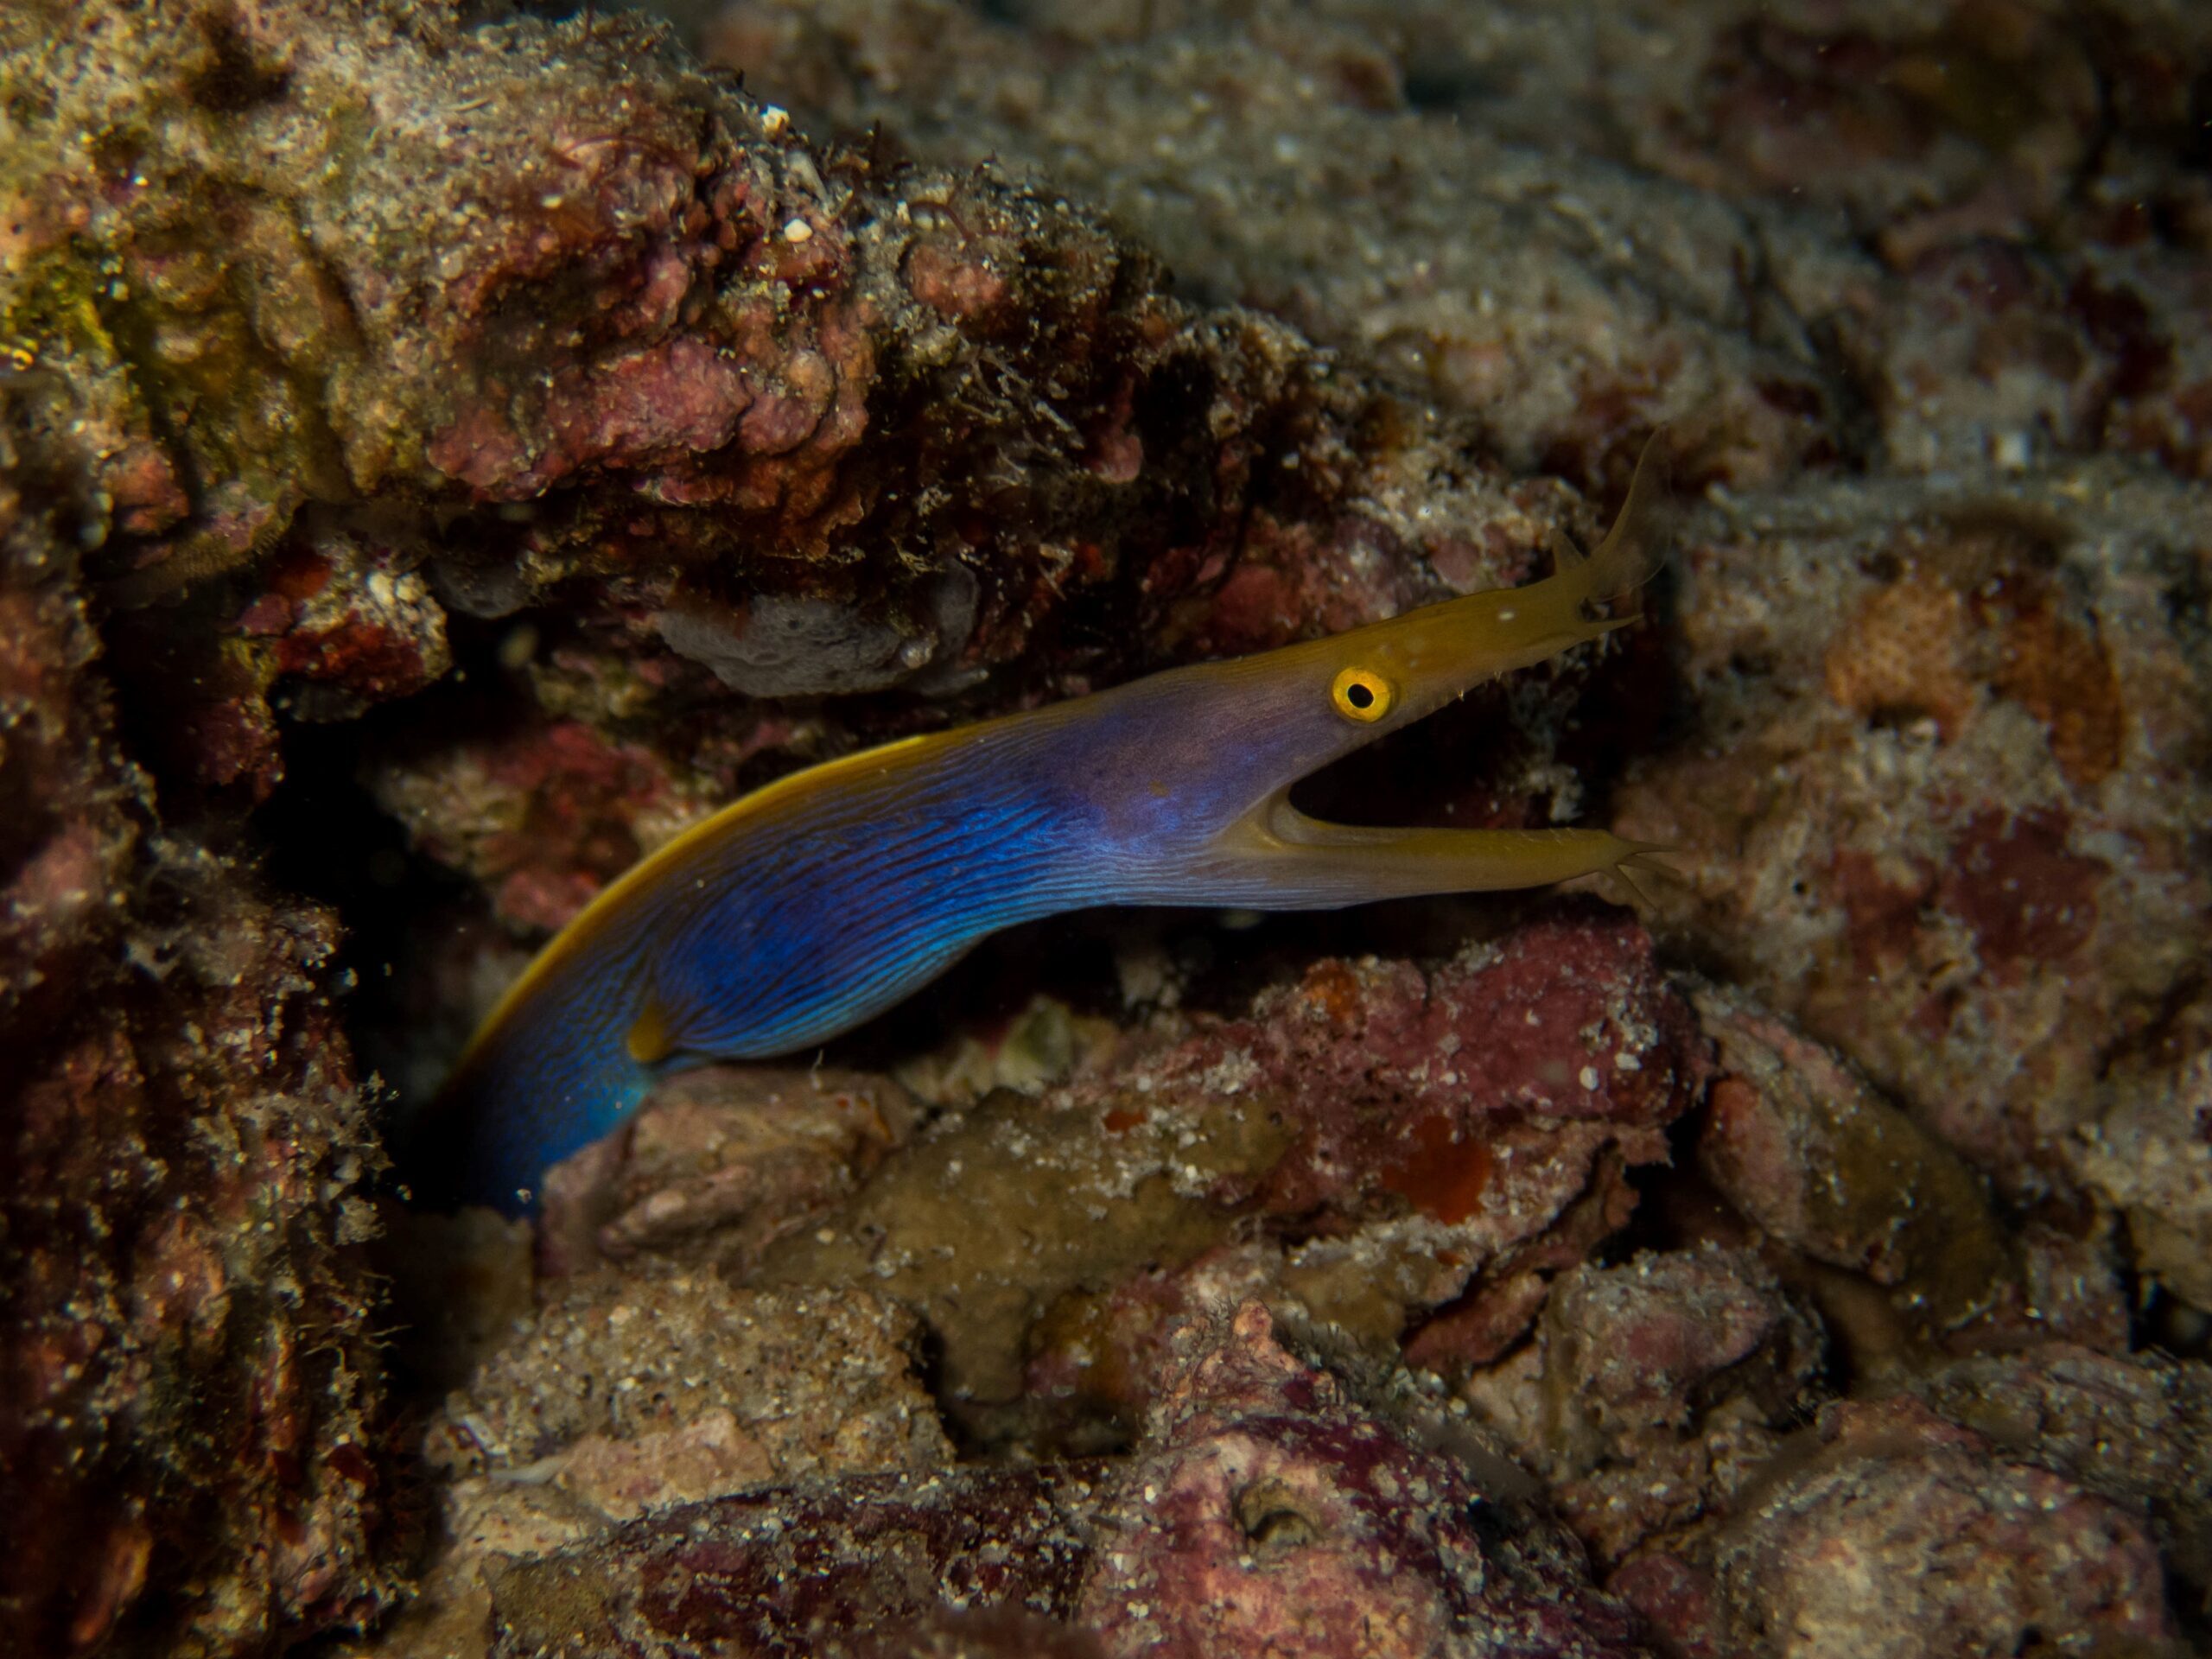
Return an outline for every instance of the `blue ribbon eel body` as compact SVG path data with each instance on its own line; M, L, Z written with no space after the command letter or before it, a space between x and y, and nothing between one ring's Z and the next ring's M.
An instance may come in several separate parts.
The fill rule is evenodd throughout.
M1300 779L1497 676L1540 661L1636 620L1635 594L1654 565L1662 491L1649 449L1614 527L1589 557L1562 547L1555 573L1531 585L1456 598L1343 633L1247 657L1170 670L1103 692L857 753L796 773L737 801L649 856L607 888L548 944L486 1020L429 1113L461 1195L519 1213L544 1168L618 1126L669 1067L705 1058L764 1058L806 1050L886 1009L945 969L982 938L1012 925L1078 908L1113 905L1213 905L1267 910L1327 909L1395 897L1535 886L1630 866L1651 849L1597 830L1465 830L1336 825L1303 815L1287 799Z

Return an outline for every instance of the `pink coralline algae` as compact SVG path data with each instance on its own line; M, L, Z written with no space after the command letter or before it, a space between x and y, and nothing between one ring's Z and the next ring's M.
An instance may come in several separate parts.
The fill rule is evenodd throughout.
M394 1576L376 1560L378 1511L389 1487L376 1426L379 1368L368 1321L372 1293L357 1248L373 1224L349 1189L377 1157L336 1014L323 988L339 931L327 911L270 897L211 849L153 826L149 779L117 753L114 701L86 667L99 650L70 550L34 497L43 461L0 442L0 1224L10 1262L0 1352L0 1509L11 1521L0 1571L0 1649L60 1655L137 1642L214 1653L262 1649L289 1632L370 1618L394 1595Z
M895 1659L1176 1656L2177 1652L2204 1645L2212 1573L2212 1147L2206 699L2212 217L2202 131L2212 10L2017 1L1704 0L1692 7L1363 0L1188 7L1061 0L728 0L674 22L497 0L0 5L0 1649L62 1656L604 1652ZM384 1148L404 1124L435 1173L438 1078L531 950L643 854L797 766L1528 578L1598 527L1657 423L1671 429L1680 534L1637 630L1482 690L1300 790L1316 813L1489 829L1599 823L1672 849L1635 919L1592 894L1486 897L1287 918L1096 914L1000 937L927 994L817 1054L673 1075L623 1132L554 1171L534 1224L417 1215Z
M1541 1352L1536 1388L1546 1430L1522 1451L1551 1476L1562 1514L1602 1562L1616 1562L1633 1546L1709 1514L1726 1513L1738 1492L1782 1450L1783 1434L1813 1399L1812 1385L1824 1352L1818 1325L1755 1258L1740 1252L1712 1249L1639 1257L1618 1268L1580 1267L1560 1279L1538 1329Z
M1810 1460L1746 1505L1740 1534L1716 1548L1712 1572L1737 1614L1734 1639L1756 1648L1781 1643L1793 1655L2005 1654L2044 1630L2157 1648L2177 1637L2152 1529L2136 1513L2050 1470L1998 1455L1987 1438L1946 1421L1910 1401L1874 1406L1840 1405L1823 1412ZM1872 1601L1859 1587L1872 1579L1891 1587Z
M1692 1104L1704 1079L1705 1053L1688 1011L1655 969L1648 938L1631 922L1592 908L1566 908L1427 973L1408 961L1326 960L1312 964L1296 983L1265 992L1246 1018L1204 1026L1187 1040L1071 1090L1071 1103L1096 1110L1109 1134L1132 1131L1153 1111L1192 1110L1228 1084L1263 1098L1290 1141L1285 1154L1255 1179L1224 1185L1219 1196L1282 1216L1355 1212L1386 1193L1446 1226L1512 1209L1516 1180L1548 1179L1533 1166L1586 1163L1598 1147L1618 1141L1633 1160L1661 1154L1659 1131ZM1521 1136L1546 1147L1541 1160L1521 1158Z
M1155 1406L1152 1432L1116 1475L1077 1610L1111 1654L1189 1659L1230 1652L1289 1659L1339 1655L1624 1656L1643 1652L1631 1616L1588 1587L1576 1552L1454 1459L1348 1398L1336 1378L1298 1360L1276 1343L1265 1308L1249 1302L1223 1320L1187 1329Z
M1006 1624L1052 1632L1071 1606L1090 1555L1089 1509L1100 1469L1074 1463L1045 1469L958 1470L930 1476L864 1476L678 1509L567 1552L501 1564L491 1574L493 1653L505 1659L570 1646L651 1651L702 1643L743 1659L809 1652L881 1654L883 1641L911 1625L925 1630L944 1605L1001 1611Z
M234 626L238 636L268 641L268 659L291 707L308 718L346 718L371 703L416 692L440 678L451 664L445 634L445 617L421 576L395 560L389 550L374 549L340 534L315 542L304 542L271 564L266 591L239 614Z
M1232 1652L1284 1659L1357 1652L1372 1659L1484 1654L1584 1659L1643 1654L1634 1615L1592 1587L1576 1550L1525 1506L1526 1480L1489 1453L1490 1490L1449 1446L1453 1431L1415 1407L1359 1404L1338 1378L1280 1346L1264 1307L1252 1302L1180 1330L1149 1433L1126 1460L850 1478L677 1509L558 1554L492 1569L493 1652L518 1655L571 1641L622 1648L709 1642L727 1654L929 1655L944 1629L976 1637L955 1650L1175 1659ZM1034 1646L999 1646L1007 1630Z
M380 765L369 776L380 805L410 828L426 853L468 874L493 894L493 912L510 925L551 931L565 924L608 882L649 849L639 838L658 829L662 839L702 811L660 759L644 746L613 739L582 721L564 719L507 733L499 741L448 744L433 757Z
M939 1386L978 1437L1068 1446L1140 1417L1161 1335L1180 1317L1227 1295L1263 1297L1339 1325L1383 1352L1407 1340L1425 1364L1464 1365L1511 1344L1541 1306L1545 1285L1634 1210L1627 1171L1665 1155L1665 1128L1694 1103L1707 1061L1688 1009L1656 972L1642 931L1594 906L1566 906L1443 964L1324 958L1233 1017L1198 1017L1111 1039L1069 1081L1032 1099L1001 1093L884 1153L864 1153L874 1173L820 1225L791 1229L755 1258L738 1229L736 1270L763 1284L823 1284L863 1274L922 1309L940 1348ZM671 1207L712 1184L711 1160L664 1176ZM825 1148L838 1139L828 1122L803 1133Z

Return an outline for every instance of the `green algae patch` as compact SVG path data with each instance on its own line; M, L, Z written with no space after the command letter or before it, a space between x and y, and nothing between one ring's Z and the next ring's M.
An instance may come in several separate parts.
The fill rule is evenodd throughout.
M1710 1115L1697 1152L1700 1166L1733 1205L1772 1236L1819 1262L1858 1274L1883 1287L1904 1325L1923 1341L1938 1341L1998 1313L2022 1277L2017 1248L1993 1209L1982 1181L1959 1155L1875 1092L1853 1068L1783 1021L1725 993L1707 990L1697 998L1700 1013L1718 1040L1724 1074L1713 1086Z
M1032 1326L1063 1295L1105 1287L1147 1268L1175 1269L1231 1237L1238 1211L1209 1194L1217 1182L1248 1182L1270 1168L1289 1147L1291 1136L1256 1096L1212 1103L1196 1113L1137 1112L1134 1102L1119 1103L1102 1114L1044 1110L1036 1101L1002 1091L887 1163L830 1227L793 1236L770 1248L749 1282L765 1285L866 1283L918 1309L940 1345L941 1393L952 1402L999 1403L1021 1395Z

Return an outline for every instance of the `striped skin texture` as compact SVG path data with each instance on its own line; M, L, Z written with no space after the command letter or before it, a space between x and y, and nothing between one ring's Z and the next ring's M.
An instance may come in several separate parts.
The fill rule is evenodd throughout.
M741 1058L782 1054L817 1044L891 1005L950 965L979 938L1017 922L1094 902L1084 859L1065 856L1087 842L1080 810L1060 810L1018 763L979 776L973 756L926 745L898 747L836 790L784 791L742 816L740 833L678 842L627 884L628 902L588 912L578 923L600 923L570 949L546 957L536 983L474 1047L445 1095L465 1102L472 1131L461 1173L466 1196L513 1210L544 1166L616 1127L649 1089L659 1068L632 1056L631 1035L649 1008L658 1014L659 1042L674 1055ZM997 758L1012 762L1020 744L1000 741Z
M425 1187L519 1212L544 1168L620 1125L667 1068L706 1058L765 1058L808 1049L893 1005L997 930L1069 910L1116 904L1222 905L1282 910L1332 908L1383 898L1537 885L1632 866L1650 851L1595 829L1520 832L1349 827L1315 822L1288 805L1289 787L1306 775L1495 677L1624 626L1654 557L1656 491L1648 455L1613 531L1590 558L1564 550L1557 574L1527 588L1469 595L1332 637L1238 659L1182 668L1069 702L892 745L808 770L747 797L673 842L615 882L548 946L488 1018L421 1128L440 1167L423 1170ZM1360 702L1344 700L1347 675L1358 680Z

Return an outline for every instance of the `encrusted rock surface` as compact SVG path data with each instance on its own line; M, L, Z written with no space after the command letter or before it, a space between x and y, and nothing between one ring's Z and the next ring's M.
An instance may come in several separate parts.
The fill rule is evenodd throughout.
M1109 1654L1189 1656L1236 1651L1278 1656L1396 1655L1628 1656L1643 1651L1628 1612L1590 1587L1576 1548L1481 1477L1500 1465L1439 1433L1350 1398L1337 1376L1303 1363L1276 1343L1266 1309L1247 1302L1228 1318L1185 1328L1165 1370L1148 1433L1115 1473L1097 1547L1076 1607Z
M1525 1508L1525 1478L1419 1405L1360 1402L1338 1378L1281 1346L1264 1306L1252 1301L1186 1325L1164 1357L1152 1424L1126 1459L849 1479L689 1506L489 1573L495 1653L518 1655L578 1644L594 1651L711 1645L729 1655L1022 1652L1115 1656L1309 1655L1629 1656L1642 1653L1630 1611L1592 1587L1574 1545ZM964 1614L931 1631L944 1602ZM1486 1489L1478 1469L1503 1478L1506 1490Z
M1094 6L1046 0L989 10L933 0L736 0L702 25L702 45L812 119L884 128L934 162L1000 156L1104 200L1204 296L1278 309L1407 388L1479 416L1513 459L1578 474L1621 463L1637 430L1703 403L1723 432L1706 465L1743 484L1848 456L1913 473L2119 448L2202 478L2212 456L2212 363L2193 321L2204 306L2212 201L2187 134L2212 30L2197 8L2151 3L2120 13L2075 1L1916 7L1634 0L1572 15L1531 0Z
M1707 990L1696 997L1705 1025L1717 1040L1719 1068L1695 1153L1699 1167L1733 1209L1766 1239L1808 1263L1836 1268L1885 1289L1895 1328L1878 1333L1863 1317L1851 1319L1854 1364L1871 1372L1891 1363L1916 1339L1958 1348L2076 1338L2120 1351L2126 1345L2127 1312L2101 1226L2065 1228L2063 1212L2010 1229L1998 1215L1980 1179L1963 1159L1872 1089L1849 1065L1777 1017L1739 997Z
M2212 1640L2212 1000L2208 995L2212 216L2202 131L2212 12L2076 0L1628 0L1596 9L1451 0L760 0L671 5L707 67L654 22L594 6L558 22L488 0L38 1L0 12L0 1651L250 1655L336 1630L361 1656L613 1651L845 1656L2180 1652ZM537 1225L406 1216L398 1128L435 1173L440 1122L411 1114L527 952L630 864L744 789L864 744L1080 693L1159 665L1265 648L1536 572L1558 533L1586 538L1662 418L1686 512L1646 629L1472 697L1311 786L1317 810L1473 826L1601 821L1676 849L1638 919L1590 894L1383 907L1326 918L1103 916L1025 931L832 1052L675 1077L629 1127L556 1173Z
M918 1110L906 1090L890 1077L839 1070L710 1066L683 1073L657 1091L623 1135L592 1147L549 1173L537 1230L539 1265L550 1273L572 1272L603 1256L629 1261L643 1251L670 1260L696 1252L727 1263L748 1265L775 1242L846 1203L887 1154L908 1139Z
M1697 737L1639 757L1620 798L1621 823L1681 847L1684 887L1658 896L1662 924L1849 1056L1942 1140L1967 1155L2024 1206L2071 1182L2116 1198L2147 1241L2202 1235L2203 1186L2181 1170L2164 1178L2108 1157L2104 1135L2189 1145L2190 1079L2200 1063L2195 944L2212 921L2212 875L2183 825L2206 807L2202 639L2193 607L2212 545L2212 508L2201 490L2107 462L2013 484L1812 486L1722 510L1684 561L1676 621ZM2187 1258L2170 1241L2158 1260Z
M887 1162L855 1199L818 1230L795 1232L764 1254L753 1282L835 1284L862 1277L922 1308L942 1346L940 1390L950 1405L1133 1414L1142 1349L1181 1303L1175 1279L1236 1262L1229 1279L1387 1347L1440 1307L1464 1325L1481 1306L1490 1341L1509 1343L1540 1301L1548 1249L1569 1235L1568 1260L1632 1209L1624 1170L1665 1155L1664 1128L1697 1097L1706 1059L1687 1007L1657 979L1641 930L1593 909L1571 908L1425 972L1407 962L1320 960L1294 984L1263 993L1243 1017L1170 1021L1041 1099L1003 1094L938 1126Z
M114 701L95 669L100 645L79 586L74 528L53 509L53 455L0 431L0 1649L30 1655L126 1648L182 1652L257 1650L300 1629L372 1618L393 1596L396 1565L382 1517L393 1474L382 1446L376 1294L358 1250L373 1221L352 1189L380 1160L328 985L340 929L326 909L271 893L237 862L158 820L151 780L120 751Z
M2178 1644L2152 1530L2139 1512L1999 1447L1910 1400L1838 1405L1824 1412L1805 1459L1746 1501L1733 1535L1711 1538L1708 1570L1722 1615L1714 1628L1678 1625L1675 1639L1687 1647L1700 1641L1804 1655L2001 1654L2050 1630L2069 1641L2132 1643L2155 1651ZM1669 1621L1661 1596L1650 1597L1662 1626Z
M677 1511L626 1529L602 1543L512 1564L493 1580L494 1653L520 1656L572 1644L602 1650L708 1643L735 1656L882 1651L909 1624L925 1628L940 1605L987 1609L1017 1630L1050 1632L1054 1642L1089 1556L1088 1514L1100 1471L1081 1464L1051 1468L956 1471L927 1478L875 1476L828 1487L782 1490Z
M606 1274L573 1278L448 1398L425 1437L424 1459L442 1478L439 1557L421 1598L393 1624L385 1645L397 1652L482 1654L496 1630L493 1602L530 1577L516 1560L607 1537L623 1523L770 1485L813 1479L878 1489L880 1474L933 1475L951 1463L951 1448L914 1374L915 1319L894 1303L850 1290L795 1294L735 1290L713 1278L632 1279Z
M1798 1414L1818 1397L1814 1384L1823 1355L1820 1328L1754 1255L1711 1245L1694 1251L1642 1254L1620 1267L1578 1266L1554 1287L1530 1349L1471 1380L1465 1391L1478 1418L1507 1436L1519 1457L1547 1473L1561 1510L1604 1565L1614 1564L1630 1547L1727 1508L1775 1455Z

